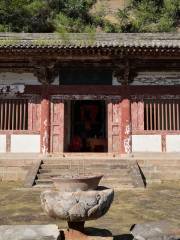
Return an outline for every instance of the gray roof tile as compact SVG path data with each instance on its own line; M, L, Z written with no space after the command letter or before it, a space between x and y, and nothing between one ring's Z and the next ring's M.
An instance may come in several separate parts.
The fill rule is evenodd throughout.
M95 34L89 33L91 34L81 33L64 34L42 33L0 33L0 48L61 48L87 48L120 47L145 47L160 48L158 47L167 48L180 48L180 33L101 33Z

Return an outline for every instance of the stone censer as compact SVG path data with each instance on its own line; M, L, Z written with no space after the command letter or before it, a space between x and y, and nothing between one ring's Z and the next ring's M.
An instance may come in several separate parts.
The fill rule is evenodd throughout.
M66 177L62 178L58 177L53 177L54 189L46 190L41 193L41 204L46 214L53 218L62 220L66 220L68 224L68 229L60 231L60 236L59 240L64 239L73 240L77 239L81 240L90 239L96 239L86 233L84 226L86 221L93 220L97 219L104 215L109 209L113 200L114 196L114 190L103 187L98 187L99 182L103 176L101 175L99 176L84 176ZM103 239L113 239L108 237L106 238L103 237Z

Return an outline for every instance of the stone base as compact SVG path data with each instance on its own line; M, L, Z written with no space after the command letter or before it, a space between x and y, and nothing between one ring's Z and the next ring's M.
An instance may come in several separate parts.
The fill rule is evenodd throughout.
M90 228L86 228L84 233L82 233L78 231L70 229L68 230L60 230L60 235L58 239L59 240L113 240L113 236L112 235L108 230L102 229Z
M0 226L0 240L113 240L112 234L107 230L103 229L89 228L85 228L85 233L82 233L78 231L74 230L64 230L58 229L57 225L51 224L53 225L8 225Z
M57 240L59 235L59 230L57 226L57 225L52 224L54 225L6 225L0 226L0 240L43 240Z

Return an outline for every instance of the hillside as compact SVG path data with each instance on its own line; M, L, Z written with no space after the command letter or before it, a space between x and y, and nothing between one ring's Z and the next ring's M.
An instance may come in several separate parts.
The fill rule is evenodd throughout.
M95 13L100 11L104 11L104 18L111 22L112 23L117 23L117 17L116 15L118 11L118 9L123 9L128 6L129 0L98 0L94 5L92 9L92 12Z
M180 0L97 0L27 0L13 0L9 1L5 0L0 0L0 32L58 32L62 33L77 32L86 32L90 33L99 32L167 32L178 31L178 28L180 20Z

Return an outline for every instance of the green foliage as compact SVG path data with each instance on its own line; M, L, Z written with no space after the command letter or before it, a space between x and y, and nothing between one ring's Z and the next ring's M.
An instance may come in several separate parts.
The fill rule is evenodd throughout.
M123 10L119 10L117 15L118 19L118 23L112 23L105 18L107 11L107 7L105 0L98 12L92 14L91 9L93 5L97 0L0 0L0 31L5 32L5 31L16 32L58 32L62 34L73 32L84 32L93 33L97 31L114 32L168 32L174 30L180 18L180 0L131 0L130 5Z
M62 13L58 13L60 14L57 14L54 20L54 25L57 32L62 33L66 33L74 32L72 33L79 32L86 32L87 30L87 28L89 32L92 27L92 29L94 28L89 25L85 25L85 23L82 24L82 22L80 18L76 18L76 19L69 17L66 15Z
M24 31L25 32L32 32L32 31L36 32L51 31L53 30L53 26L51 25L49 21L51 14L51 10L48 5L47 1L39 0L29 1L31 0L0 0L0 24L6 26L7 26L8 30L11 31L20 32Z
M84 19L85 21L90 19L89 11L90 9L93 4L94 2L95 4L95 0L60 0L61 4L62 8L61 8L64 13L70 17L75 18L81 18L82 20Z
M132 0L130 5L128 7L123 10L119 10L118 13L120 31L125 32L169 32L175 30L175 27L178 20L180 16L180 1L178 0L137 0L139 1Z
M91 7L95 0L0 0L0 30L5 31L11 31L22 32L20 31L29 32L47 32L60 31L71 32L92 31L94 28L94 23L93 19L89 13Z

